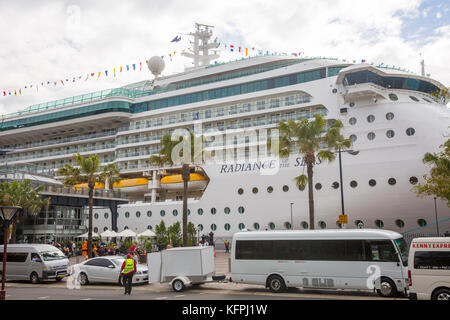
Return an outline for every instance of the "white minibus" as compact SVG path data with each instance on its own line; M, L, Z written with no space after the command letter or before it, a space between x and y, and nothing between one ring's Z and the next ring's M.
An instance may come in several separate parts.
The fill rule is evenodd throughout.
M409 298L412 300L450 300L450 237L435 237L433 238L415 238L411 243L408 261L408 272L410 280L410 294Z
M288 287L320 288L325 289L364 289L377 290L381 296L393 296L400 292L407 294L408 284L407 269L408 247L402 236L397 232L383 230L359 229L337 230L267 231L256 231L238 232L233 235L233 245L231 253L231 278L233 282L264 285L274 292L282 292Z
M6 272L6 280L28 280L34 283L39 283L41 280L54 279L59 282L63 277L67 275L67 270L69 263L69 261L65 255L57 248L51 245L41 244L8 244L7 249ZM0 271L3 272L3 245L0 245Z

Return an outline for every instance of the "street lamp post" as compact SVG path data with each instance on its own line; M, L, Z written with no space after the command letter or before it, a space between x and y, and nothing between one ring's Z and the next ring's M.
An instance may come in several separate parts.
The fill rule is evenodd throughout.
M434 201L435 213L435 218L436 224L437 234L438 238L440 233L439 232L438 220L437 213L437 207L436 203L437 197L434 197Z
M13 220L18 211L22 208L21 207L13 206L0 206L0 216L3 221L4 235L3 254L2 277L2 282L0 294L0 300L5 300L6 295L5 290L6 271L7 253L7 245L9 234L9 227L11 220Z
M341 203L341 207L342 215L345 215L344 202L343 183L342 163L342 159L341 154L342 152L346 152L352 155L356 155L360 152L359 151L349 150L341 150L340 146L338 150L339 156L339 165L340 179L340 183ZM345 228L345 224L346 223L342 224L342 228Z
M291 215L291 228L292 230L294 225L293 222L293 214L292 209L293 203L290 203Z

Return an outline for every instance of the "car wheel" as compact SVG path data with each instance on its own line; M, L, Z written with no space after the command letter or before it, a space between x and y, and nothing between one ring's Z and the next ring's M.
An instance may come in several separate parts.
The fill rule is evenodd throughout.
M432 297L432 300L450 300L450 289L444 288L442 289L440 289L435 292Z
M89 283L89 281L87 275L84 273L80 273L79 276L79 281L81 285L88 285Z
M383 297L392 297L396 295L397 293L397 289L395 284L391 279L382 277L380 283L380 289L377 290L378 294Z
M178 280L173 281L172 286L174 291L177 292L181 292L185 290L185 286L182 280L176 279Z
M38 274L36 272L32 272L30 276L30 280L32 284L38 284L40 281Z
M275 275L268 278L268 286L271 292L278 293L283 292L286 290L286 286L282 277Z

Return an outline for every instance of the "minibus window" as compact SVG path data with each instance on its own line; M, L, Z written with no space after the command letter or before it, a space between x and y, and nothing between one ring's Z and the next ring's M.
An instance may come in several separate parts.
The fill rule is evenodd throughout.
M399 260L398 255L397 257L396 251L392 242L388 240L368 240L367 243L369 246L369 261L392 262L398 262Z
M57 250L54 251L40 252L41 257L42 256L44 261L51 261L56 260L65 259L66 257L61 251Z
M396 245L399 250L401 257L402 262L405 267L408 265L408 259L409 251L409 247L403 237L398 239L395 239L394 241Z

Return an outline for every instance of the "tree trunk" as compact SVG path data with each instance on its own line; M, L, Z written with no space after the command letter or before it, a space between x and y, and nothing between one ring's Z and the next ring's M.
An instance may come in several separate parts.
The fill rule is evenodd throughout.
M315 161L315 159L314 155L305 155L305 160L307 168L308 184L308 188L309 210L310 225L309 228L313 230L314 228L315 230L314 212L314 208L313 181L313 165Z
M88 257L89 259L92 258L92 247L93 249L92 242L92 235L93 215L93 199L94 187L89 184L89 211L88 230Z
M184 181L183 200L183 223L182 227L183 229L182 234L183 232L183 247L184 247L188 246L187 235L187 195L188 181Z
M15 244L16 242L17 225L18 223L18 213L17 213L10 225L12 226L12 231L10 241L11 244ZM9 233L9 230L8 231Z

